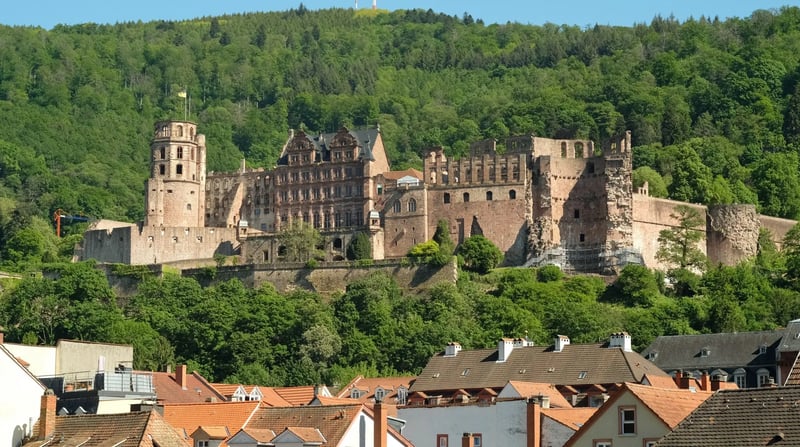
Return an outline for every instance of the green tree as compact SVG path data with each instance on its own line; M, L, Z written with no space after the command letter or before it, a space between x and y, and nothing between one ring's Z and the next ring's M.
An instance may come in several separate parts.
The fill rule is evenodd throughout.
M707 260L705 254L697 247L698 243L704 239L704 232L697 228L704 227L705 221L698 210L688 205L678 205L670 215L673 220L677 221L677 225L671 229L661 230L658 237L659 247L656 257L659 261L679 269L693 269L704 270Z
M459 246L458 253L463 260L463 265L465 269L484 274L501 263L503 259L503 252L498 248L488 239L481 235L475 235L468 238Z
M279 232L277 239L282 248L279 250L285 254L285 260L289 262L305 262L315 258L319 255L319 251L317 247L322 240L321 236L317 230L309 224L299 221L295 221L290 225Z
M347 247L346 255L348 260L357 260L372 259L372 249L369 237L366 233L360 232L359 231Z

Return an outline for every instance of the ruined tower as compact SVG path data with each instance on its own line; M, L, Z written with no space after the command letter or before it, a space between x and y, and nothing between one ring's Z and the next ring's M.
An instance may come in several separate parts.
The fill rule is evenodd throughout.
M146 181L146 207L145 226L182 227L203 227L205 212L205 192L206 158L205 136L196 132L196 124L188 121L161 121L156 124L151 146L150 178Z

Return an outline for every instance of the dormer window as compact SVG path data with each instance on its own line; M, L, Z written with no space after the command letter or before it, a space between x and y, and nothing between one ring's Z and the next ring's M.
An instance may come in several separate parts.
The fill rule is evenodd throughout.
M761 345L759 348L759 354L766 354L767 352L767 346L765 345Z
M711 352L710 348L702 348L701 353L700 352L701 357L709 357L711 353Z
M397 404L400 405L404 405L407 403L408 391L405 387L399 387L397 390Z
M358 399L360 398L362 394L360 390L353 388L355 389L352 389L350 394L350 398L354 399Z
M651 351L651 352L647 354L646 359L647 357L647 360L653 361L657 358L658 354L658 352L656 351Z
M376 402L383 401L386 395L386 390L383 389L379 387L375 389L374 396Z
M586 379L587 375L588 375L588 371L580 371L578 377L578 379Z

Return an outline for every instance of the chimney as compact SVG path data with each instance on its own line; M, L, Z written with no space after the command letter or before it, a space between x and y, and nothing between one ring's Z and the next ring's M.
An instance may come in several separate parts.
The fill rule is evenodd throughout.
M0 345L4 343L4 334L1 330L0 333Z
M541 407L536 398L530 398L527 402L526 423L527 427L527 447L540 447L541 433Z
M681 370L677 370L679 371L676 371L673 379L677 386L680 388L682 383L683 374Z
M461 345L457 342L451 342L446 345L445 350L445 357L453 357L457 356L458 352L462 349Z
M56 421L56 409L57 399L52 389L47 389L41 398L40 410L39 427L38 440L45 440L54 433Z
M700 383L700 387L701 391L711 391L710 386L710 379L709 375L707 371L704 371L701 376Z
M176 372L175 379L178 385L181 386L182 390L187 390L187 365L183 364L176 367Z
M388 435L387 431L388 425L388 405L383 403L382 400L375 399L374 412L374 447L387 447L388 443Z
M461 447L475 447L474 444L474 436L471 434L473 433L465 432L462 437Z
M628 333L624 332L617 333L611 334L609 344L609 348L622 348L623 351L628 352L632 352L631 343L631 337Z
M557 335L555 339L554 348L554 352L562 352L565 346L569 345L570 341L569 337L562 335Z
M498 357L497 362L504 362L507 360L514 348L514 339L503 338L498 341Z

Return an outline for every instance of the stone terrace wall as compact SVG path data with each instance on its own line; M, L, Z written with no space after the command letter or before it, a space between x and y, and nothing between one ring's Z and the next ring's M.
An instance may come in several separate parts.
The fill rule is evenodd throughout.
M232 267L218 267L213 279L208 277L208 269L200 269L184 270L184 276L193 276L204 286L238 277L247 287L258 287L265 283L271 283L280 293L298 289L304 289L326 295L344 291L348 283L361 279L375 272L382 272L392 276L402 289L424 290L440 282L455 282L457 278L457 267L454 261L442 267L404 265L396 260L376 261L372 266L362 267L355 267L349 262L330 262L311 269L302 264L292 264L270 265L263 264Z
M652 268L666 270L667 266L663 266L656 260L655 255L659 247L658 238L660 230L676 228L679 222L671 217L677 205L687 205L696 209L705 219L706 211L706 206L646 196L642 194L633 194L633 243L634 249L641 253L646 266ZM706 252L706 243L701 243L698 247L701 251ZM705 231L705 227L697 229Z

